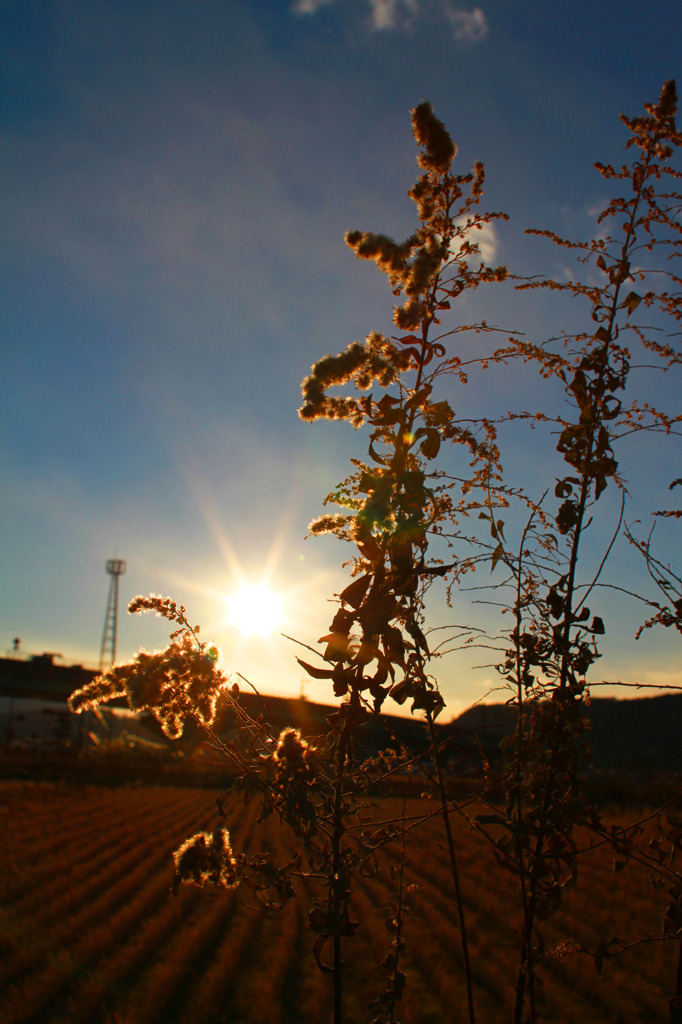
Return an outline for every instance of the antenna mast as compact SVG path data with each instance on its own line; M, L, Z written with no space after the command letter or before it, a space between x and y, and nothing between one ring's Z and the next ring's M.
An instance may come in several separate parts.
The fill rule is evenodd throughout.
M105 620L99 668L100 672L114 664L116 656L119 582L120 576L126 572L126 562L119 559L111 559L106 562L106 571L111 577Z

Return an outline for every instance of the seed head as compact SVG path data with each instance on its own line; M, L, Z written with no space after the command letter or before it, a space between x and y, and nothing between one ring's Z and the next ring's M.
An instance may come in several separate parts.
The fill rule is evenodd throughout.
M217 828L212 832L199 832L185 841L173 854L175 865L175 877L173 883L173 893L177 892L178 886L184 882L201 886L210 884L228 889L235 888L239 881L236 861L233 855L228 831L223 828Z

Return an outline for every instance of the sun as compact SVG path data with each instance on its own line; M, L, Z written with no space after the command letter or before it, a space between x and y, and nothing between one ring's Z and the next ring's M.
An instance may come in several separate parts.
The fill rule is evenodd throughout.
M228 623L238 630L242 638L256 637L265 638L269 637L282 627L284 620L283 597L275 592L266 581L254 584L243 582L235 592L227 597L228 612L227 617Z

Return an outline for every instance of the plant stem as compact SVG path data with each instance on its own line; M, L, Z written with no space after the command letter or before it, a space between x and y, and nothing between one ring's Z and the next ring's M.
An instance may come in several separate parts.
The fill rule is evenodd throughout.
M438 785L441 804L441 812L446 834L451 870L455 892L466 983L469 1020L469 1024L475 1024L475 1008L473 992L473 980L470 962L465 918L456 853L452 831L441 761L433 715L431 709L426 709L426 715L433 759Z
M525 854L521 833L521 825L523 818L523 805L522 792L526 761L526 748L524 724L523 663L520 641L522 625L521 584L523 551L531 521L530 519L523 532L519 549L516 579L516 600L515 605L516 639L515 644L516 654L517 707L516 766L516 819L517 832L516 855L520 881L523 921L521 955L517 980L514 1016L514 1024L521 1024L525 1001L526 979L529 983L531 1008L531 1019L535 1012L534 983L534 968L532 954L532 932L533 924L527 886L527 875Z
M332 875L330 881L330 907L333 932L333 1024L343 1024L343 985L341 929L346 916L344 912L348 897L346 874L344 870L341 845L345 829L343 821L343 799L345 775L345 767L349 752L352 726L347 718L343 725L337 750L332 839ZM357 693L352 693L351 704L358 702Z

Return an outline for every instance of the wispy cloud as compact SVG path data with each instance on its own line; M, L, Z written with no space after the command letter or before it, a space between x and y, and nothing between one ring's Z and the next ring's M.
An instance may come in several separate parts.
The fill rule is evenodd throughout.
M291 6L291 10L295 15L300 16L311 15L321 8L327 6L333 2L333 0L296 0Z
M588 206L587 205L586 212L589 218L597 218L607 206L609 202L608 196L600 196L597 200Z
M390 30L407 30L413 26L417 20L432 22L445 21L450 24L454 38L458 42L466 45L480 42L487 37L489 30L486 16L480 7L474 7L471 11L460 8L450 0L367 0L369 11L366 23L372 33ZM322 8L330 5L335 0L293 0L289 10L296 16L313 15Z
M445 17L451 24L454 37L459 43L470 44L480 42L486 38L489 30L487 20L483 11L480 7L474 7L472 11L467 11L451 5L447 5L444 10Z
M390 29L406 28L419 13L419 5L417 0L369 0L370 12L369 23L371 28L375 31Z
M188 101L176 103L172 112L164 96L150 96L141 123L158 125L156 131L126 134L126 156L117 151L124 147L97 133L97 125L61 126L39 137L12 138L10 132L0 131L0 218L5 228L2 258L25 271L45 265L72 283L82 295L108 294L125 303L143 301L165 311L182 296L200 296L203 309L224 310L227 281L242 298L252 287L255 266L262 281L271 263L276 279L258 302L258 319L274 330L282 329L282 307L288 290L281 286L284 264L290 264L298 279L306 260L312 273L347 255L336 238L323 240L315 234L319 218L331 207L324 193L314 200L314 187L294 160L295 119L282 112L275 123L255 120L242 111ZM305 185L309 206L298 206L292 197ZM338 174L336 196L342 184L340 169L331 166L327 174Z

